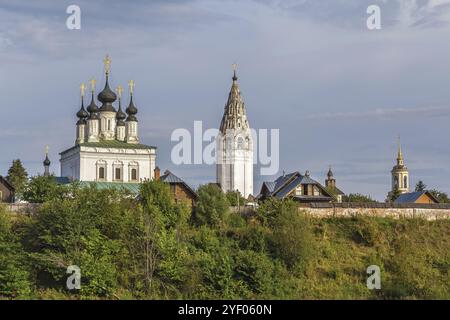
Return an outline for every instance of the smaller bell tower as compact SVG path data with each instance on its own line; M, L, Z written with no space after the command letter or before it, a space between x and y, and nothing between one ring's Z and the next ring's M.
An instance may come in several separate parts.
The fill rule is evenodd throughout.
M409 173L407 168L404 163L404 159L399 136L398 141L398 145L397 164L393 168L391 172L392 178L392 184L391 193L398 191L400 194L409 193L409 185L410 184L409 177Z

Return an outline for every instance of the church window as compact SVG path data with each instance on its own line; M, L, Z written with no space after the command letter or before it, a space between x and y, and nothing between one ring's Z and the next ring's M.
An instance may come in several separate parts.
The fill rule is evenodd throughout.
M121 177L121 168L117 168L116 166L115 171L115 180L119 180L123 179Z
M132 170L131 168L131 180L135 181L139 180L137 178L137 169L133 168Z
M407 176L404 176L403 181L404 185L403 188L407 188L407 184L408 186L407 182L408 184L407 178L408 180Z
M244 141L242 137L239 137L237 143L237 149L241 150L242 149L244 148Z
M103 167L99 167L99 169L98 176L99 180L105 180L105 168Z
M108 131L111 130L111 121L109 118L107 122L107 126L108 128L107 129Z
M139 163L135 161L131 161L128 165L128 171L129 181L136 182L139 180Z

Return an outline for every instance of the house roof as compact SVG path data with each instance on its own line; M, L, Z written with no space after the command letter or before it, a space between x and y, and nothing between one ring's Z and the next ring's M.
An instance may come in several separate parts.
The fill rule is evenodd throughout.
M125 190L130 192L134 194L138 194L139 192L139 188L140 184L138 183L130 183L108 182L94 182L83 181L79 182L81 187L87 187L92 185L93 186L100 190L105 189L112 189Z
M273 192L275 188L276 183L274 182L266 181L268 182L263 182L263 185L265 185L269 192Z
M126 190L134 194L139 194L139 183L132 183L110 182L106 182L84 181L76 181L82 187L94 186L98 189L121 189ZM55 177L56 184L64 185L74 183L75 181L71 179L67 177Z
M166 170L164 174L160 178L160 180L166 182L170 184L180 184L184 186L192 193L195 198L197 198L197 193L184 181L180 178L178 177L168 170Z
M0 182L6 186L10 191L14 192L15 190L15 188L2 176L0 176Z
M400 195L394 202L395 203L413 203L419 199L422 195L427 194L427 196L428 196L437 203L439 203L439 201L434 197L432 193L428 191L419 191L417 192L405 193Z
M132 183L110 182L99 182L83 181L79 181L80 186L85 187L92 185L99 189L123 189L128 191L134 194L139 194L139 189L140 183ZM186 183L180 178L176 176L172 173L170 171L166 171L164 175L160 177L160 180L166 182L170 184L182 184L197 198L196 192ZM55 177L56 182L59 184L69 184L74 181L67 177Z
M295 189L299 184L305 185L310 184L314 185L318 187L322 190L325 196L321 196L328 199L332 197L329 191L318 182L306 175L302 175L298 172L294 172L292 173L283 175L279 177L273 182L263 182L263 188L266 187L269 193L269 196L273 196L281 199L285 197ZM313 199L319 199L317 197Z
M128 143L123 141L115 140L103 140L105 141L95 142L85 142L78 145L76 145L60 153L61 154L71 150L80 146L99 148L107 148L128 149L158 149L154 146L152 146L141 144Z
M335 195L340 195L344 196L345 194L344 192L337 187L336 186L334 187L327 187L327 190L331 193Z

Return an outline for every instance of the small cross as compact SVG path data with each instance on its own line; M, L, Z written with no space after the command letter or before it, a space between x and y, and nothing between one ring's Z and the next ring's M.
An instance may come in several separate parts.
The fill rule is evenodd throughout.
M81 94L82 97L84 97L86 87L84 83L83 82L80 86Z
M132 95L134 91L134 88L135 84L134 80L130 80L128 83L130 91L131 96Z
M107 54L104 59L104 61L103 59L106 74L109 74L111 64L111 60L108 54Z
M45 148L45 152L47 156L49 151L49 146L47 145Z
M237 64L235 63L233 63L232 66L233 71L236 72L237 70Z
M95 87L96 81L94 78L89 81L91 85L91 91L94 92L95 92Z
M120 99L123 91L123 88L120 84L116 89L117 94L118 92L118 96Z

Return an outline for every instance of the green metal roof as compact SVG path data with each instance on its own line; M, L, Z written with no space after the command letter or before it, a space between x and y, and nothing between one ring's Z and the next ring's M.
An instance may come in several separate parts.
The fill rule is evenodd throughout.
M101 148L108 148L129 149L158 149L154 146L150 146L142 144L134 144L116 140L102 140L104 141L96 142L85 142L78 145L76 145L60 153L61 154L63 154L74 149L79 147L80 146L90 147Z
M139 192L139 188L140 184L138 183L128 183L106 182L96 182L82 181L80 182L79 182L81 187L93 186L100 190L103 189L119 189L126 190L134 194L138 194Z
M116 140L103 140L105 141L95 142L89 142L81 143L80 146L92 147L103 148L114 148L135 149L156 149L156 147L142 144L134 144Z

